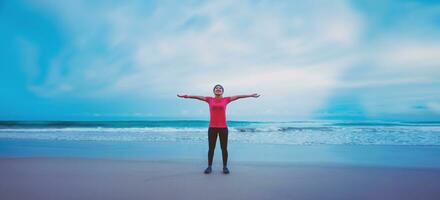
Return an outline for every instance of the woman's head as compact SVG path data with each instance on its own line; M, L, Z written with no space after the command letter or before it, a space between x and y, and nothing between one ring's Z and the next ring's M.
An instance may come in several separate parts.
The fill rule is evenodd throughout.
M222 85L218 84L216 85L215 85L213 89L213 93L216 95L222 95L224 91L224 89Z

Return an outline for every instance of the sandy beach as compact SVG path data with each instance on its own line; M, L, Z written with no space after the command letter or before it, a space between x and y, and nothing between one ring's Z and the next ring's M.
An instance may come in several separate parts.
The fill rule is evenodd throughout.
M222 174L220 166L214 165L212 174L206 175L202 173L206 163L199 161L159 161L115 159L62 157L1 157L0 162L0 196L2 200L23 199L195 199L338 199L435 199L440 199L440 169L422 169L379 167L364 167L333 165L307 165L236 162L230 163L231 174L227 175Z

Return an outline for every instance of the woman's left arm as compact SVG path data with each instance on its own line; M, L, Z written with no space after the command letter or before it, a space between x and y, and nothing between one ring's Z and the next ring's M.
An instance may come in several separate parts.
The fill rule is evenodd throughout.
M257 97L261 96L256 93L249 95L240 95L232 96L230 97L230 101L234 101L242 98L246 98L250 97L259 98Z

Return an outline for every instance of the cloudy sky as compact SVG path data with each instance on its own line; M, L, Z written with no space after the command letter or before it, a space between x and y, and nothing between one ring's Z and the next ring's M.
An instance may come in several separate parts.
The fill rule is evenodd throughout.
M175 94L212 95L212 87L219 82L225 87L225 96L259 93L262 97L239 100L228 105L228 120L297 120L320 119L393 120L440 120L440 3L433 1L265 1L261 0L243 1L111 1L5 0L0 2L0 120L91 120L126 119L208 119L209 111L206 103L195 100L177 98Z

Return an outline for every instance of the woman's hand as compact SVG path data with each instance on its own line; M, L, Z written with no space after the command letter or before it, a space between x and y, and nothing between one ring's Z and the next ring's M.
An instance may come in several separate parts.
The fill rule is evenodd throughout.
M251 93L250 97L259 98L257 97L261 96L256 93L252 94Z
M181 95L177 94L178 97L183 98L188 98L188 95Z

